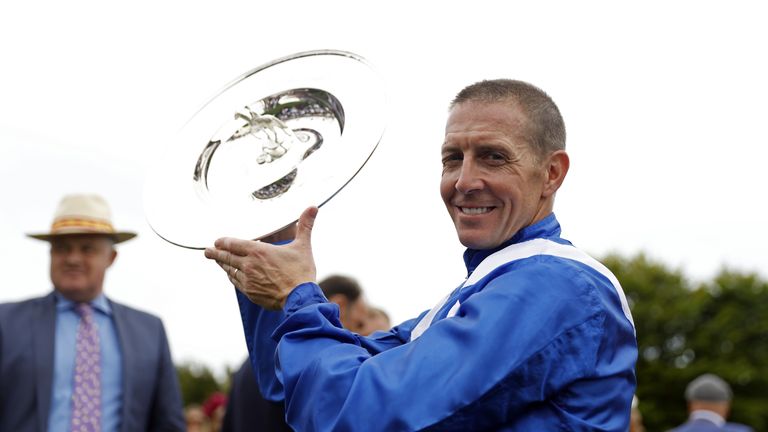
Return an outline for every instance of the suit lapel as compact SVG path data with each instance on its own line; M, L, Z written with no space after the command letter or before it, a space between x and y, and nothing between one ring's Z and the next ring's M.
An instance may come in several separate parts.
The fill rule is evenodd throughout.
M38 310L35 315L39 318L32 325L32 341L36 365L35 390L37 407L38 430L43 431L47 430L52 392L52 381L54 365L54 355L56 315L55 297L52 293L45 297L37 304Z
M122 397L121 430L125 431L130 424L128 407L132 397L132 384L133 380L131 375L133 370L134 359L132 350L130 345L131 337L131 326L126 323L126 312L123 306L108 299L112 311L122 357L122 378L123 388Z

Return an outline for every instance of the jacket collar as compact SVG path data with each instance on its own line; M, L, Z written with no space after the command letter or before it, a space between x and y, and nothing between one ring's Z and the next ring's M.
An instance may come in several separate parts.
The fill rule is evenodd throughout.
M555 213L551 213L541 220L520 230L508 240L495 248L489 249L474 249L468 248L464 253L464 260L468 275L472 273L479 264L486 258L492 254L511 245L538 238L559 238L561 233L561 227L554 214Z
M96 298L89 302L93 308L109 316L112 316L112 309L110 303L102 292ZM56 307L57 311L69 310L75 308L75 302L64 297L61 293L54 291L54 296L56 300Z

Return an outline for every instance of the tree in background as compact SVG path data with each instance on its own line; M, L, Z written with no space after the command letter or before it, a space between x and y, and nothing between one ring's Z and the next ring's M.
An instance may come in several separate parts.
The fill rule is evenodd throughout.
M209 396L217 391L226 393L228 386L228 379L224 381L217 379L210 369L206 366L196 363L186 363L175 366L179 380L184 406L192 404L198 404L202 405ZM227 370L227 376L232 375Z
M708 372L719 375L731 384L735 395L730 419L750 425L757 430L768 430L768 360L768 283L754 274L744 274L724 269L711 281L694 285L679 272L640 254L629 259L612 254L602 261L614 272L624 288L636 324L639 352L637 367L638 387L637 393L646 428L650 431L662 431L681 424L687 417L687 407L683 396L686 385L698 375Z
M768 347L768 281L762 280L755 274L743 274L723 269L711 282L703 284L699 289L704 295L697 332L691 336L691 345L701 352L695 366L697 372L718 368L722 378L729 382L733 388L735 398L732 408L732 419L752 426L759 431L768 430Z

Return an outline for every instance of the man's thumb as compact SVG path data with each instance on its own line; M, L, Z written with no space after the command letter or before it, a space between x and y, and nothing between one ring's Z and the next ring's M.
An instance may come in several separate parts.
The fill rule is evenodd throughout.
M311 244L311 234L312 230L318 211L317 207L312 206L303 211L298 221L297 226L296 240L298 240Z

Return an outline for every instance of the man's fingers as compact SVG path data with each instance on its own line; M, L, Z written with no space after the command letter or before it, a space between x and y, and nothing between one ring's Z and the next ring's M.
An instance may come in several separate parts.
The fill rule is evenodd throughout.
M239 288L238 285L239 279L238 281L238 276L240 272L237 268L229 266L229 268L224 268L227 274L229 279L232 284Z
M240 270L235 267L222 262L217 261L217 264L224 270L228 277L228 278L233 285L239 289L238 283L239 281L239 276Z
M228 264L224 262L218 261L216 261L217 265L219 265L228 275L232 273L234 271L234 267L233 267Z
M306 209L301 215L298 221L297 226L296 240L304 242L311 245L311 234L314 223L318 212L318 208L313 206Z
M232 266L233 267L238 268L242 267L243 261L243 257L233 254L225 250L218 249L214 248L205 248L205 254L206 258L213 259L226 270L228 269L223 267L226 265L228 267Z
M214 244L215 248L220 250L224 250L240 256L244 256L248 255L249 250L254 247L255 242L248 240L243 240L235 238L228 237L224 237L216 240Z

